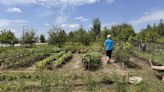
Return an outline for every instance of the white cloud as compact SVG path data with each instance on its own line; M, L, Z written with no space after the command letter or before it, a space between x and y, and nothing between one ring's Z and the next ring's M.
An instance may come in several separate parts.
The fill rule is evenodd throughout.
M4 19L0 19L0 27L5 27L18 25L22 25L28 23L28 22L29 21L20 19L16 20Z
M5 11L7 12L14 13L22 13L22 10L21 9L16 7L11 7L13 8L9 8Z
M84 22L89 20L89 19L82 16L78 17L75 17L74 20L79 20Z
M37 1L33 0L0 0L0 3L9 5L18 4L26 4L35 3Z
M159 20L164 18L164 10L154 10L156 11L149 12L145 12L145 15L135 20L134 20L128 22L134 25L141 24L142 23L154 21Z
M78 24L62 24L61 26L62 28L71 29L75 29L80 27L80 25Z
M57 15L56 22L57 24L61 24L66 22L68 18L68 16L60 15L58 17Z
M53 7L51 6L56 7L56 6L60 7L61 5L72 6L78 6L88 4L95 4L95 3L104 1L105 2L108 4L112 4L114 1L115 0L0 0L0 3L5 4L37 4L42 5L48 7Z
M68 11L66 13L66 10L72 10L75 7L88 4L88 5L90 4L94 4L100 2L106 2L108 4L112 4L114 0L0 0L0 3L3 4L7 5L22 4L26 4L41 5L47 7L54 7L59 8L59 12L60 11L58 15L55 19L55 23L57 24L61 24L65 23L68 19L69 16ZM88 19L86 18L82 18L81 21L88 21Z
M106 2L108 4L113 4L114 0L32 0L35 1L35 4L44 5L42 6L51 7L55 7L53 6L57 7L56 6L60 7L64 5L65 6L72 6L70 7L75 6L79 6L87 4L94 4L98 2Z
M51 6L55 7L53 6L59 6L59 7L64 5L67 6L78 6L86 4L93 4L97 2L98 1L100 0L35 0L36 2L36 4L38 4L48 7L53 7Z
M68 18L68 13L67 15L65 10L68 8L66 6L62 6L59 11L59 12L58 16L57 16L55 21L57 25L58 25L62 24L66 22Z

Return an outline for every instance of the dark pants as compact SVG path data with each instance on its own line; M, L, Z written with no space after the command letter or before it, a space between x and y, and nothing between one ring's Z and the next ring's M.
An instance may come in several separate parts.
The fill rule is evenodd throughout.
M112 52L112 50L108 50L107 52L106 50L106 57L107 55L110 59L111 58Z

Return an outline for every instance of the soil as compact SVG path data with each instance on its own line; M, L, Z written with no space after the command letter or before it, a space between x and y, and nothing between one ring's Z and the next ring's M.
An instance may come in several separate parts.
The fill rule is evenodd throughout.
M66 62L65 66L64 64L60 69L59 67L59 71L75 71L73 72L77 71L78 72L83 71L81 60L81 55L77 53L75 55L74 53L72 57L74 57L70 60L68 61L70 62Z

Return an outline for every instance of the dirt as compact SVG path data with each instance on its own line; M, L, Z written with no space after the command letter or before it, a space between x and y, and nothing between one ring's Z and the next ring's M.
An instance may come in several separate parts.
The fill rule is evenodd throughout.
M127 70L124 70L121 64L117 62L115 62L115 61L112 57L110 61L112 63L108 64L107 63L106 56L105 55L101 57L101 61L103 65L101 70L99 70L105 73L110 73L108 74L116 73L122 75L124 75L126 71Z
M81 55L77 53L75 54L74 54L72 59L60 68L59 67L59 71L64 72L69 72L73 71L72 72L80 74L81 73L86 72L82 65L81 60ZM108 64L106 63L106 59L105 55L102 55L101 60L102 63L104 63L100 69L96 70L96 72L101 72L110 74L115 73L122 75L124 75L127 71L123 69L120 63L114 61L116 60L112 59L110 60L114 63Z
M133 55L130 59L130 61L138 65L143 69L145 69L152 70L149 62L141 58L134 56Z
M81 60L81 58L80 54L76 53L77 54L73 54L71 61L70 59L69 62L66 62L65 65L63 65L60 69L59 67L59 71L80 71L78 72L83 71Z

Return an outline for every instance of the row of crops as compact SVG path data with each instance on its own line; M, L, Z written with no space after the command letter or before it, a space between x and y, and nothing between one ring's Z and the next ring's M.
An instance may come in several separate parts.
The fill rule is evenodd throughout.
M3 65L3 69L10 68L17 68L26 67L30 66L36 62L41 60L51 55L51 53L57 52L61 49L51 46L38 46L34 48L25 48L21 47L14 49L9 49L4 51L0 53L0 63L2 67Z
M36 67L40 69L48 68L45 66L50 66L50 68L54 68L62 66L62 65L71 59L72 55L72 53L70 52L60 51L62 52L52 54L52 55L43 60L36 63Z
M85 53L89 51L87 47L83 46L73 45L75 46L69 45L68 45L62 48L58 48L54 46L44 45L40 45L33 48L18 47L8 48L0 48L0 65L2 68L3 69L13 69L24 68L29 67L36 63L36 67L39 68L40 68L51 67L49 68L59 67L67 61L72 57L72 53Z

